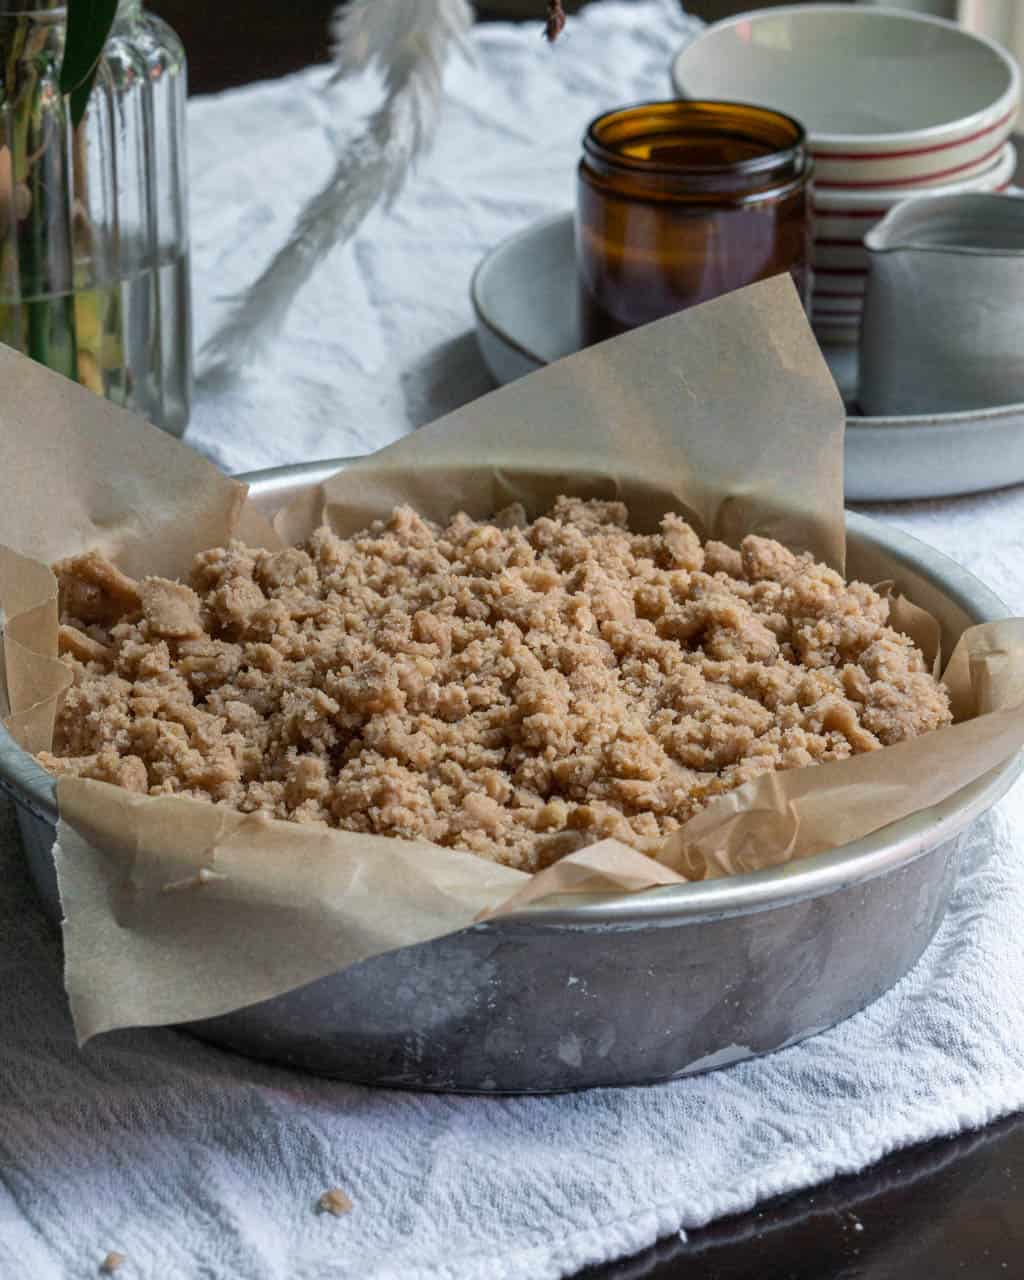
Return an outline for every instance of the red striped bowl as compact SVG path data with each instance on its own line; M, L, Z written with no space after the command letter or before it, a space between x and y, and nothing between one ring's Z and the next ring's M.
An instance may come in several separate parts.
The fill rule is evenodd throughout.
M1012 128L1020 96L1020 73L1014 60L994 42L943 20L903 10L835 4L808 4L753 11L710 26L676 56L672 78L681 97L747 101L780 109L804 123L815 162L818 191L868 195L902 187L911 191L972 178L991 168Z
M841 239L858 238L894 205L914 194L960 194L970 192L996 192L1006 190L1012 181L1017 159L1016 151L1012 143L1007 142L1002 144L996 156L970 176L920 190L914 185L861 190L840 189L820 185L815 177L814 191L815 235Z

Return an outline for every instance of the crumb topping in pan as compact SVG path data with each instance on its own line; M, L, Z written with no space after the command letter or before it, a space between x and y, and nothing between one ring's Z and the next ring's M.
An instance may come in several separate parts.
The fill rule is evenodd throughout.
M74 677L59 710L53 751L39 757L49 770L108 781L140 793L186 795L299 822L433 841L532 872L604 836L650 851L713 798L767 771L798 768L878 749L950 723L949 701L911 640L887 626L888 602L872 589L765 538L747 536L738 548L701 540L680 515L666 514L656 535L632 532L622 503L563 498L532 523L517 505L484 522L458 513L442 528L403 506L350 539L321 528L302 546L272 553L235 543L196 556L188 585L151 577L135 583L94 552L59 563L62 654Z

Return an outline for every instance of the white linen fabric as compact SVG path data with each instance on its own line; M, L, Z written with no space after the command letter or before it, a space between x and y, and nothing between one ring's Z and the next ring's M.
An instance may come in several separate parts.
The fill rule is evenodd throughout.
M125 1278L203 1277L207 1280L541 1280L639 1250L656 1239L746 1208L770 1196L864 1167L902 1145L976 1126L1024 1105L1024 792L1018 790L971 833L966 869L941 932L913 973L871 1007L832 1031L770 1058L658 1087L515 1099L460 1098L367 1090L250 1063L170 1031L118 1033L76 1050L61 986L59 944L35 904L9 815L0 829L0 1276L90 1276L108 1250L123 1252ZM481 27L474 36L476 65L452 64L440 141L391 214L376 215L305 291L271 360L237 385L201 386L188 439L232 471L369 450L490 388L470 333L469 276L481 253L529 220L570 205L580 130L600 108L665 94L670 54L696 27L668 0L607 0L584 12L553 51L542 45L538 25ZM199 339L209 334L229 294L251 279L328 167L314 72L194 102L190 106L196 304ZM875 511L935 544L986 579L1016 613L1024 613L1024 488L978 497ZM333 1185L345 1188L355 1206L344 1218L315 1213L316 1198Z

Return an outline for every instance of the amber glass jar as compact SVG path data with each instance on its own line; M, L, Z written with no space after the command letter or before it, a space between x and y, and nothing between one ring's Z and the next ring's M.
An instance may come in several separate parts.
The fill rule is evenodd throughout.
M581 332L586 345L780 272L790 271L805 303L808 297L811 224L810 193L811 164L802 127L790 117L769 109L727 102L669 101L638 105L599 116L587 129L579 171L576 232Z

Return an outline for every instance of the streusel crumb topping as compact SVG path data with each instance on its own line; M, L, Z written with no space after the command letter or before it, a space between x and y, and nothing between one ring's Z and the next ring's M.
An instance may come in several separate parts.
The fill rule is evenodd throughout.
M650 851L713 798L767 771L798 768L881 748L949 723L949 701L910 639L888 626L888 602L874 590L765 538L747 536L738 549L700 539L679 515L666 514L656 535L631 532L623 504L564 497L532 523L518 505L483 523L458 513L442 528L405 506L350 539L321 528L302 546L272 553L234 543L196 555L188 585L152 577L136 583L93 552L60 563L61 649L74 678L59 710L53 753L39 757L50 771L99 779L150 795L182 794L294 821L436 842L532 872L604 836Z

